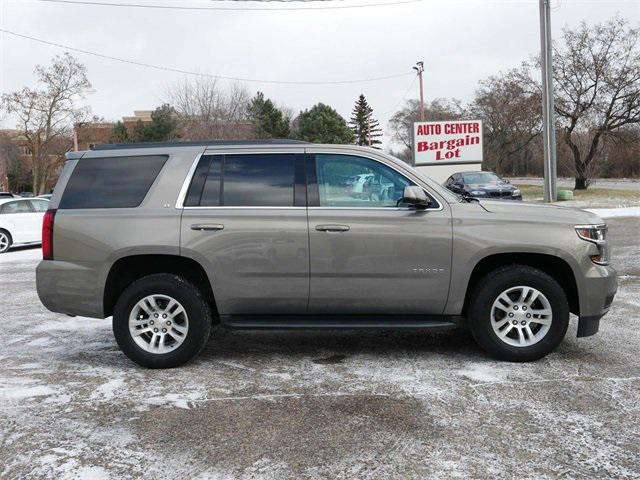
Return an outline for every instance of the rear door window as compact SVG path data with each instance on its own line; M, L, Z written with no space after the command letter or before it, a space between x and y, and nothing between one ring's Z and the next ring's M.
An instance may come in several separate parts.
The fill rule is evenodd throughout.
M27 200L20 200L12 202L8 202L2 205L0 208L1 213L6 214L25 213L29 213L33 212Z
M235 155L214 155L202 157L196 169L184 203L185 206L230 206L253 207L289 207L295 205L295 183L303 183L303 160L295 154L237 154Z
M295 154L261 154L259 155L229 155L225 157L223 180L222 205L227 206L294 206Z
M59 208L64 209L107 208L129 208L139 206L168 158L166 155L135 156L81 159L76 166L68 182L62 197Z

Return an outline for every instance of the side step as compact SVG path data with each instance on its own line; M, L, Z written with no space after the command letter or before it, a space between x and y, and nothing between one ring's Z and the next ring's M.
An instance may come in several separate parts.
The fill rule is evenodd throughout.
M395 330L414 329L447 330L455 329L460 324L460 317L431 316L419 315L220 315L221 326L231 329L297 330L312 329L391 329Z

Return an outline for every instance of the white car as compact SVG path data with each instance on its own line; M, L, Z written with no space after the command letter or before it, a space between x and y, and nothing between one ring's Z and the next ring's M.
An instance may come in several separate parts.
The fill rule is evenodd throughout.
M43 217L49 205L49 201L41 198L17 199L4 198L0 200L0 254L6 252L12 245L37 244L41 243L41 233Z

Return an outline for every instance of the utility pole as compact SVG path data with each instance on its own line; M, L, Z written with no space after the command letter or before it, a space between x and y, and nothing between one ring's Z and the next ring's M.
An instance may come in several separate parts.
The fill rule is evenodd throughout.
M425 121L424 97L423 90L423 82L424 62L419 60L413 68L415 70L416 70L419 77L420 104L420 117L421 123Z
M544 202L555 202L557 198L557 171L555 125L554 107L552 53L551 27L550 0L539 0L542 79L542 99L543 121L544 167Z

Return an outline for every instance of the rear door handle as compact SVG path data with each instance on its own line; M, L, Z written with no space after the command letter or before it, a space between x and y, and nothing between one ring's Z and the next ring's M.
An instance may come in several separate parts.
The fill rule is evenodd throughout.
M192 224L191 226L191 230L202 231L219 231L224 229L224 225L220 224Z
M332 224L330 225L318 225L314 228L318 231L333 232L345 232L350 230L350 227L347 225L340 225Z

